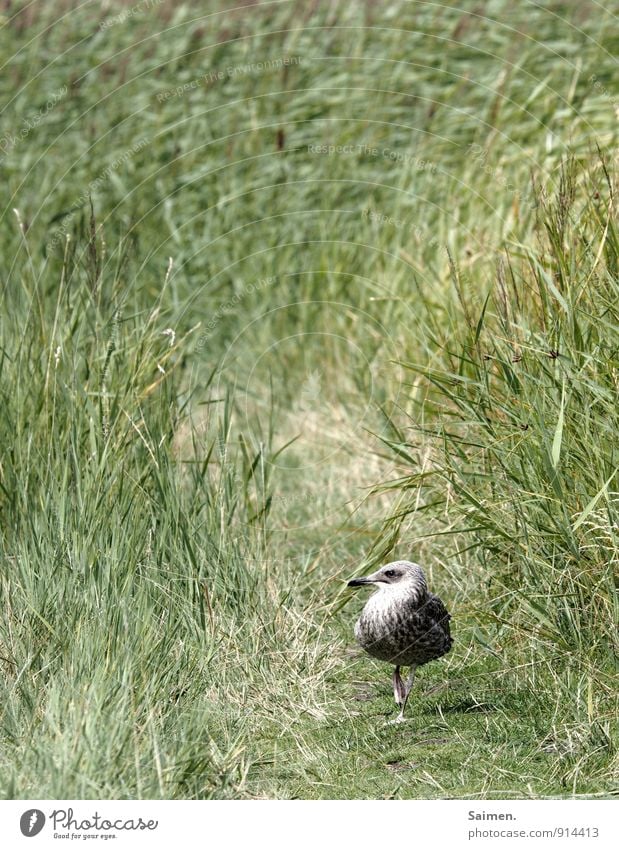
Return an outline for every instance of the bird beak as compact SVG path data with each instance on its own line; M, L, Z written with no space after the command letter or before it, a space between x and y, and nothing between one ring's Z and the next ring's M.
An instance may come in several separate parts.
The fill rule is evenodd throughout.
M354 579L348 582L348 587L355 587L374 583L375 581L371 576L366 578L360 578Z

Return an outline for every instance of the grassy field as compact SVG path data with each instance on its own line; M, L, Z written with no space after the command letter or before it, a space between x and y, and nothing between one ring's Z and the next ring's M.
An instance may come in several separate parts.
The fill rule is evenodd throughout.
M0 341L0 793L6 798L470 798L608 797L619 792L617 701L619 517L619 250L616 211L618 3L404 2L266 2L236 6L160 1L55 3L3 2L0 11L2 319ZM417 677L408 723L395 727L389 669L356 650L351 629L364 599L346 589L347 579L397 557L419 561L453 614L454 650Z

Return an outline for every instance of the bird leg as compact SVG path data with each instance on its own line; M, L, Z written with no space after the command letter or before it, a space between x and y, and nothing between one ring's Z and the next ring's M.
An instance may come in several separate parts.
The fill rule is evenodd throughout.
M395 666L393 674L393 686L394 698L397 705L402 705L406 698L406 693L405 686L400 675L400 666Z
M404 694L403 699L399 703L401 706L400 713L397 718L396 722L400 722L404 721L404 711L414 682L416 666L411 666L409 675L405 686L403 684Z

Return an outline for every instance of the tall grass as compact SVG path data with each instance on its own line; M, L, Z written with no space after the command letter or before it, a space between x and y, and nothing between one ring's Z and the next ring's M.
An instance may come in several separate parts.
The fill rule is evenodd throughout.
M425 3L261 2L231 10L221 3L63 3L6 3L0 23L2 130L0 135L2 299L0 367L0 793L28 797L372 797L609 794L615 778L613 667L617 544L616 405L617 248L614 209L616 4ZM349 651L356 606L344 586L351 573L393 554L419 559L454 613L455 651L422 673L410 724L402 734L383 724L392 707L386 671Z
M195 428L186 411L191 395L181 391L176 375L182 370L187 340L169 332L160 298L152 303L139 284L126 289L109 268L99 274L97 224L92 220L94 244L84 244L84 253L67 251L59 280L33 284L27 269L8 311L3 348L1 534L3 619L0 640L3 739L18 756L3 757L4 795L20 796L39 788L42 796L130 796L219 796L237 793L249 767L244 734L234 729L222 710L222 699L240 715L289 678L285 697L291 711L311 702L331 662L308 639L312 623L285 602L295 581L283 571L273 575L265 558L263 525L267 482L260 474L268 447L240 452L230 433L231 401L224 397Z
M556 669L584 674L589 686L615 697L619 612L616 581L619 558L619 451L616 437L619 427L619 379L618 364L619 288L614 186L603 162L588 176L568 161L561 172L559 192L539 197L535 244L510 244L487 291L475 292L453 263L453 305L460 315L454 335L435 341L442 358L430 366L402 361L415 378L409 418L394 424L390 444L397 452L412 455L424 444L432 444L432 459L425 469L404 474L389 488L414 493L399 510L397 519L421 509L434 515L437 528L459 534L464 549L473 554L482 579L475 607L488 643L507 641L552 661ZM590 691L589 720L596 719Z

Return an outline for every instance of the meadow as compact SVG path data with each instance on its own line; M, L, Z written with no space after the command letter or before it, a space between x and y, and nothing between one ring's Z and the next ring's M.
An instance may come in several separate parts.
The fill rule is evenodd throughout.
M4 798L354 799L611 797L619 792L617 703L619 516L619 247L616 207L619 120L617 3L390 0L386 3L279 0L228 7L220 2L5 2L0 7L0 173L2 177L0 375L0 792ZM356 649L351 629L364 599L346 588L347 580L398 557L418 561L453 614L453 651L420 671L405 724L395 727L389 669Z

